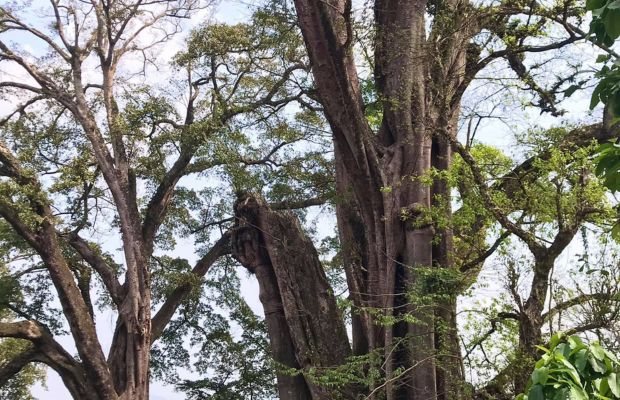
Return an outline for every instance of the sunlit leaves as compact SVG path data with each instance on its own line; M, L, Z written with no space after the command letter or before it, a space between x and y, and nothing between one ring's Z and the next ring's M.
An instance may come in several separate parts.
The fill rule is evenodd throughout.
M620 399L620 364L615 356L605 349L596 341L585 345L578 336L564 337L555 334L551 339L549 348L539 347L544 353L535 366L526 393L518 396L517 400L569 399L574 400L602 399L609 400Z

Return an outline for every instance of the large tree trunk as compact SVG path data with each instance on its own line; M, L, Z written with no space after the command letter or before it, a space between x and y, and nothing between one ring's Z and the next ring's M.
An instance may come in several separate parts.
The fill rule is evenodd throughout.
M405 0L376 0L374 4L376 33L375 46L375 79L378 96L383 102L383 121L379 132L373 132L366 120L352 48L351 0L295 0L296 10L310 59L317 88L333 133L336 164L336 187L346 200L337 205L338 225L347 280L354 306L360 310L353 322L354 351L357 355L365 350L383 349L385 373L382 385L368 388L371 397L393 399L461 398L463 379L458 342L456 337L455 292L439 293L434 281L442 276L438 268L452 269L452 234L449 226L437 226L431 215L431 206L441 207L449 221L449 189L445 182L438 181L432 186L427 183L431 165L443 172L450 168L451 150L446 135L454 135L459 106L457 90L464 72L469 29L461 35L445 34L435 31L428 40L425 31L426 2ZM387 318L392 323L377 323L377 313L367 313L368 308L381 311L378 319ZM446 1L445 12L455 12L458 5ZM436 290L425 297L424 290ZM437 235L440 243L433 247ZM441 204L434 200L443 197Z
M278 372L278 386L281 399L306 399L323 400L343 398L354 398L356 392L350 387L332 389L316 383L322 370L339 366L344 363L351 353L343 320L312 241L305 235L297 219L291 212L273 212L260 197L246 195L240 198L235 207L235 215L237 222L232 241L233 254L242 264L257 276L260 289L260 297L266 317L274 359L286 367L300 369L301 375L293 376Z

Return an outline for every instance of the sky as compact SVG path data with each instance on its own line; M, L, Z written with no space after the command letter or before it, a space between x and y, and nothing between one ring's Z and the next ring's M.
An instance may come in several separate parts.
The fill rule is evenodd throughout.
M558 121L550 117L539 115L537 110L526 110L518 114L507 115L504 121L492 119L484 122L478 136L479 140L507 149L514 145L514 137L512 130L519 126L550 126ZM249 1L222 1L215 8L199 12L185 23L186 32L206 20L211 20L230 23L242 21L250 15L248 7ZM32 391L38 400L67 400L71 399L58 375L50 369L45 387L39 384ZM104 349L109 347L114 329L115 317L114 312L100 312L97 316L97 327ZM175 392L173 387L155 381L151 386L151 399L156 400L175 400L185 398L182 394ZM257 296L258 290L256 282L245 277L242 281L242 290L249 304L258 315L263 313ZM587 93L579 93L564 107L574 112L577 118L588 119L587 105L589 100ZM180 35L159 49L158 61L164 64L183 46L183 36ZM330 215L321 214L320 210L315 210L314 215L318 220L317 226L322 234L330 233L335 223ZM25 49L36 53L38 44L30 37L14 37ZM99 239L108 244L108 250L113 251L121 246L116 235L102 235ZM71 352L76 352L71 337L61 337L57 340ZM195 253L191 243L186 243L177 250L185 256ZM482 278L491 281L497 276L493 269L487 269ZM561 256L568 262L579 249L574 247ZM480 288L482 297L492 297L494 288ZM4 69L0 73L0 80L19 72ZM0 115L10 102L0 100ZM35 0L35 6L40 2L43 7L46 3L41 0ZM0 0L0 4L8 2ZM156 74L154 80L160 77ZM196 260L189 257L191 262Z

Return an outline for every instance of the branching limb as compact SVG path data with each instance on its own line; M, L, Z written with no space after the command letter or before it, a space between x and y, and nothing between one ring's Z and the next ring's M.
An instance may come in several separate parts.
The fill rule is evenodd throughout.
M92 249L88 242L76 234L71 234L68 239L68 242L71 246L100 276L107 290L116 306L119 307L122 303L124 296L124 290L114 272L112 269L99 253Z
M490 246L483 252L479 254L479 256L472 260L467 262L460 266L460 272L464 273L478 266L483 263L486 259L490 257L504 241L506 239L510 236L511 232L505 231L496 239L494 243Z
M501 208L495 202L491 196L489 189L485 182L483 175L473 156L469 153L465 147L453 138L450 138L453 146L469 167L472 173L475 182L478 188L479 193L486 208L504 228L524 241L534 255L543 254L545 250L544 246L538 243L532 233L526 231L510 220Z
M159 310L153 317L151 323L151 343L157 340L161 335L174 314L185 298L189 295L193 288L191 284L185 283L173 290ZM215 262L221 257L230 253L230 240L231 236L230 232L226 232L222 236L213 246L196 264L192 270L192 274L199 278L204 277Z
M46 98L46 97L41 95L39 96L35 96L30 99L19 106L13 111L7 115L7 116L0 120L0 127L4 126L11 118L17 114L24 114L27 108L37 102Z
M511 171L502 177L493 185L492 189L506 193L509 197L519 189L518 182L530 181L536 178L539 167L537 161L544 161L549 160L552 155L552 150L569 151L589 145L593 141L601 143L614 138L620 137L620 126L606 127L601 123L577 128L570 132L558 143L554 145L552 149L547 150L525 160Z
M0 367L0 388L7 384L7 382L21 371L28 364L37 360L39 353L32 347L15 356L15 357Z
M51 367L61 376L68 389L75 398L95 398L89 391L83 366L62 347L43 326L34 321L25 320L11 323L0 323L0 337L8 337L30 341L33 346L16 357L0 369L0 386L31 362L41 362Z
M71 59L71 55L64 50L49 36L37 29L24 23L23 21L12 14L4 7L0 7L0 11L2 16L0 20L0 25L2 25L4 30L15 30L24 31L29 33L42 40L46 43L59 55L68 63ZM51 4L54 4L53 0Z
M559 313L567 310L573 307L593 302L620 302L620 295L617 293L592 293L590 294L583 294L557 304L550 310L542 315L542 318L545 320L552 318Z

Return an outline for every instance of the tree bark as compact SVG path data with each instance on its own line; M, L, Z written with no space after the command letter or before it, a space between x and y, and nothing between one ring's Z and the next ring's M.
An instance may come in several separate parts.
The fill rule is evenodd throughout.
M236 227L233 233L233 255L258 278L260 290L260 296L269 330L273 356L276 361L290 368L300 369L301 375L288 376L284 373L278 373L278 385L281 399L303 399L324 400L342 398L355 398L355 393L347 387L334 390L318 384L316 380L321 377L321 370L336 367L344 363L351 353L342 317L312 242L304 233L295 216L288 212L271 210L261 198L247 195L239 198L235 206Z
M375 0L375 79L378 96L383 104L383 122L376 135L367 123L352 50L351 0L295 0L297 15L312 64L312 69L319 94L333 133L337 174L336 183L340 193L351 193L352 208L346 201L337 205L337 216L345 269L354 306L381 310L382 317L395 318L391 325L377 324L375 316L366 324L364 314L353 320L355 353L367 343L368 350L382 348L384 352L385 384L380 388L369 387L369 391L380 398L376 388L388 399L460 398L463 379L455 323L455 295L449 293L447 300L430 304L418 301L410 302L412 291L427 286L427 278L434 268L451 268L452 234L449 229L435 226L431 216L432 199L441 195L449 204L449 190L446 185L425 183L434 157L435 167L442 171L449 169L451 150L445 135L453 134L460 103L456 92L465 68L464 54L471 34L471 28L452 40L440 39L440 32L434 31L428 40L425 31L426 2L422 1ZM431 149L434 140L442 145L439 153L433 155ZM438 347L446 364L441 369L437 364ZM448 1L444 8L454 11L457 6ZM434 237L440 234L440 244L433 249ZM415 323L406 323L408 315L413 316ZM355 334L363 329L365 335Z

